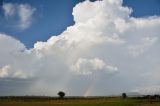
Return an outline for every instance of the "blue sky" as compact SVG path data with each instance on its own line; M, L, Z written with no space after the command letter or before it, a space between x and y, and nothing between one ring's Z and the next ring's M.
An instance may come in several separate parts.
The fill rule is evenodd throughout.
M1 7L0 20L0 32L2 32L10 35L21 41L23 43L24 43L27 48L29 48L33 47L34 43L38 41L45 41L50 37L53 35L57 35L64 31L67 27L74 24L72 13L72 11L73 7L79 2L84 0L37 0L39 1L33 0L3 0L4 3L11 3L24 4L28 4L36 8L36 10L34 14L32 22L29 28L28 28L24 30L20 30L9 26L14 23L12 22L8 22L4 23L4 12L3 14L2 9ZM132 14L133 17L144 17L149 16L160 15L160 1L158 0L124 0L124 5L127 6L131 7L134 11ZM1 0L1 4L2 4L2 0Z
M152 16L156 15L160 15L160 0L124 0L124 5L126 5L132 8L134 11L132 14L132 16L137 17Z

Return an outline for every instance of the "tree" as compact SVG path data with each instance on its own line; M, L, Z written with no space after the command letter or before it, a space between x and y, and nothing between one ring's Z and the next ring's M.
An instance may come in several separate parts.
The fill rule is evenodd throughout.
M127 97L126 93L122 93L122 97L123 99L127 98Z
M63 91L59 91L57 95L59 95L60 98L64 98L65 94Z

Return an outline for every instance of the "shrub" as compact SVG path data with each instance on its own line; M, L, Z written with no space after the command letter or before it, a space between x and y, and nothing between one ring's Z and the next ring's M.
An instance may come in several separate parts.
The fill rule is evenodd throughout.
M64 98L65 94L63 91L59 91L58 94L60 98Z

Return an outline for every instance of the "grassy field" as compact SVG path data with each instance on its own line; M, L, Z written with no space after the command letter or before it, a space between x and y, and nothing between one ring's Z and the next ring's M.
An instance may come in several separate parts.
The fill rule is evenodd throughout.
M131 98L123 99L120 97L106 97L88 98L68 98L60 99L56 98L38 97L0 97L0 106L160 106L160 102L158 101L152 101L144 99L136 99Z

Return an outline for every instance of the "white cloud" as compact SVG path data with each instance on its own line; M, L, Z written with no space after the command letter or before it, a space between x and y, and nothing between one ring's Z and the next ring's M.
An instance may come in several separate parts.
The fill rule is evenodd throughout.
M29 54L27 50L23 44L19 41L5 34L0 34L0 51L1 49L0 55L1 61L0 59L1 74L0 76L4 78L26 78L31 76L30 72L27 72L23 71L28 69L23 67L26 65L26 66L30 65L24 64L28 61L27 59L29 58ZM31 61L33 60L30 60L31 58L29 60Z
M0 78L14 78L21 79L25 79L29 78L29 74L28 76L27 73L23 73L25 72L23 71L12 70L11 66L7 65L5 66L3 66L0 70Z
M151 38L147 37L143 39L142 40L140 43L141 44L137 44L130 46L129 47L130 53L135 56L140 56L138 55L142 54L155 44L157 41L158 43L158 38L156 37Z
M118 70L117 68L107 64L102 60L101 60L97 58L91 59L79 58L75 64L71 67L71 69L79 74L88 75L95 73L93 72L102 71L108 71L109 73L113 73Z
M4 3L2 8L3 8L5 16L7 19L13 19L13 21L15 21L17 25L17 27L23 30L28 28L31 24L33 16L35 12L36 8L32 7L28 4L18 4L8 3Z
M11 66L5 66L1 68L0 71L0 78L3 78L8 76L9 75L10 67Z
M31 23L32 17L36 9L31 7L31 6L26 4L22 4L18 6L18 11L19 9L18 13L20 18L20 26L19 27L23 29L25 29L29 27Z
M8 4L4 4L2 7L4 11L5 16L7 17L11 16L15 14L15 10L14 5L10 4L12 3L6 3Z
M122 0L107 0L91 2L88 0L75 6L73 10L75 25L69 27L61 34L57 36L53 36L45 42L36 42L33 49L28 50L21 42L5 34L0 34L0 58L1 76L9 78L24 78L27 80L32 80L31 83L24 82L21 86L27 85L24 93L43 95L56 95L57 91L63 90L70 95L96 95L119 94L122 92L135 90L135 88L155 85L159 85L159 69L160 60L159 56L160 52L160 44L159 39L160 29L160 17L155 17L135 18L130 16L132 10L127 7L122 7ZM8 74L8 71L4 71L6 66L10 66L13 74ZM0 90L5 90L1 86ZM20 93L15 91L15 95ZM13 87L17 85L9 85ZM6 83L2 81L1 83Z

